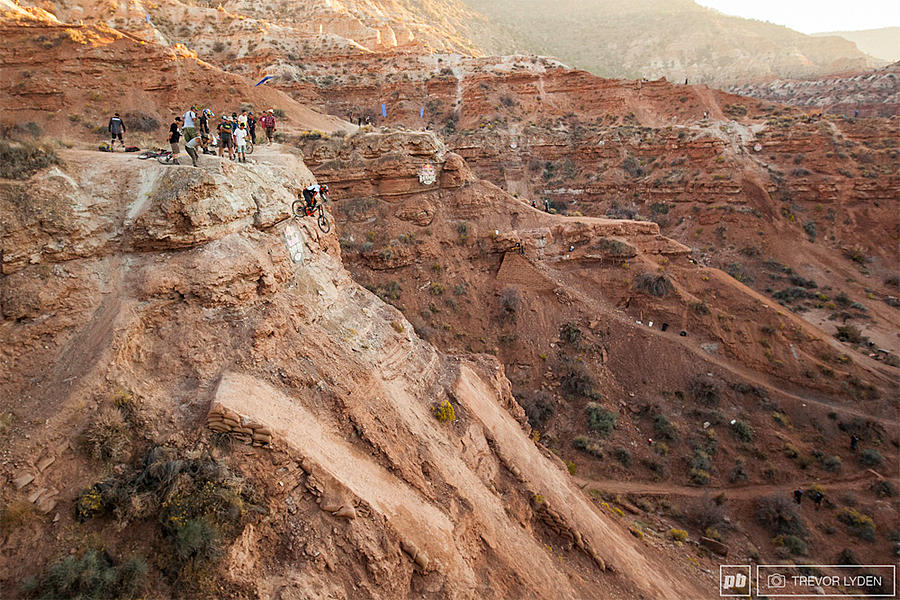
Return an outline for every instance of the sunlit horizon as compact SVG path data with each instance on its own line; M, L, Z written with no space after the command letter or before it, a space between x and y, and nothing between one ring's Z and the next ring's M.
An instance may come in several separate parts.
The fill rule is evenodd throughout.
M839 31L850 31L900 26L900 0L858 0L852 3L842 2L835 0L760 0L751 3L744 0L694 0L700 5L715 9L725 14L771 22L779 25L783 25L806 34Z

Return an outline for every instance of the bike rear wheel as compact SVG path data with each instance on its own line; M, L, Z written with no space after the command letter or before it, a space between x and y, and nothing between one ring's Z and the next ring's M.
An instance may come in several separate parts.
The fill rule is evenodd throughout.
M304 202L300 201L301 200L297 200L292 203L292 212L294 216L298 218L302 218L306 216Z
M246 142L245 154L249 155L253 153L254 149L254 147L253 143L248 141L249 142Z

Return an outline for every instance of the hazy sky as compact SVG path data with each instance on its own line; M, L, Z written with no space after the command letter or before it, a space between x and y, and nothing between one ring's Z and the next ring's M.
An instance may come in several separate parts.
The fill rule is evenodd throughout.
M786 26L804 33L835 31L846 31L894 26L900 26L900 0L698 0L694 0L699 4L713 8L727 14L767 21Z

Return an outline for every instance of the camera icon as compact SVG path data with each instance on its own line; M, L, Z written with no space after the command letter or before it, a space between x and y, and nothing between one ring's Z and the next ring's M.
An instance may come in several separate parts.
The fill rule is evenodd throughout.
M786 585L786 580L785 576L779 573L769 574L767 578L767 586L770 588L784 588Z

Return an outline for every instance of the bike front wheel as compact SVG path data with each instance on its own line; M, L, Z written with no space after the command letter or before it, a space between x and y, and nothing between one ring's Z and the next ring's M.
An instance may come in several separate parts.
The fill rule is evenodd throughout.
M322 232L328 234L331 228L331 225L325 214L324 209L320 206L319 208L317 221L319 227Z
M254 147L253 143L248 141L246 144L245 150L245 154L249 155L253 153L254 149Z

